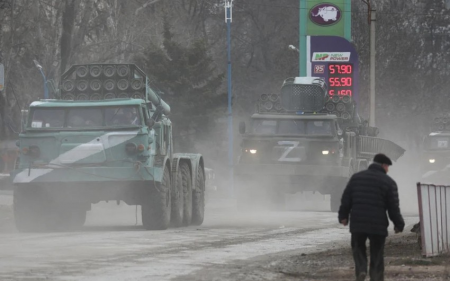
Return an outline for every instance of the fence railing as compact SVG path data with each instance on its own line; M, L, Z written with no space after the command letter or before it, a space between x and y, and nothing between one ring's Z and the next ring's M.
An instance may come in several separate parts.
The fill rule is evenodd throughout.
M417 183L417 187L420 219L420 229L422 248L422 255L427 257L434 256L450 252L450 186L446 186L429 184Z

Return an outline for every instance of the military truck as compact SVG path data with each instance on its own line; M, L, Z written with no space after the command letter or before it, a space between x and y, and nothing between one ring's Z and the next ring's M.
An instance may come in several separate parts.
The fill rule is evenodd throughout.
M93 204L103 201L123 201L129 205L141 205L143 227L150 230L163 230L171 226L201 225L204 219L205 187L204 158L199 154L173 152L172 122L169 118L170 106L152 89L147 75L134 64L86 64L73 66L62 75L55 99L42 100L31 103L28 114L24 114L24 121L17 145L20 149L19 160L11 176L14 187L14 215L17 228L21 231L40 231L78 228L84 224L87 212Z
M429 134L423 138L423 142L422 144L420 165L422 178L428 180L432 177L434 181L439 181L443 183L448 180L448 171L450 168L450 116L445 114L440 114L435 117Z
M328 95L326 82L321 78L313 77L287 78L283 83L280 94L260 94L257 104L256 113L251 116L250 129L246 130L246 124L242 122L239 129L242 135L241 154L235 169L238 207L245 208L259 197L262 201L277 209L283 209L285 204L285 193L294 193L302 191L312 191L330 195L330 207L332 211L338 211L341 195L350 176L355 172L366 168L376 153L386 153L395 161L404 153L404 149L389 141L376 137L379 129L367 126L367 122L363 122L355 110L356 103L351 95Z

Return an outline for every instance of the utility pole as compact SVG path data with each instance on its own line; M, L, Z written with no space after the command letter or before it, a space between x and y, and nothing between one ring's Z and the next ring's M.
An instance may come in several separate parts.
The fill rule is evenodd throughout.
M232 18L232 12L233 0L225 0L225 21L227 24L227 75L228 97L228 154L229 174L230 178L229 179L230 196L233 197L234 189L234 179L233 170L234 166L233 153L233 128L232 107L231 76L231 42L230 33Z
M376 21L376 10L372 9L371 5L370 0L362 0L368 7L368 22L370 26L370 107L369 122L369 126L375 127L375 64L376 52L375 43Z
M375 43L376 11L371 9L370 14L370 21L371 19L370 28L370 113L369 126L374 127L375 127L375 60L376 56Z

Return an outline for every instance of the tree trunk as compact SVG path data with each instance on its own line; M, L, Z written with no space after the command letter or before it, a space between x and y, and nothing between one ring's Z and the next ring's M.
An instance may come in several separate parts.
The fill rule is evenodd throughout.
M0 91L0 117L1 121L0 128L0 140L6 139L5 123L4 120L6 104L5 95L4 90ZM3 63L3 23L0 19L0 64ZM0 18L4 18L5 8L6 4L4 0L0 0Z

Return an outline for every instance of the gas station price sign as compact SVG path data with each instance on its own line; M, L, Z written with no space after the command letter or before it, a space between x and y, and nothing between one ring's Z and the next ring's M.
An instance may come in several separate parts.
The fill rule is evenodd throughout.
M329 96L348 96L352 97L353 95L354 76L353 71L354 68L352 63L334 63L330 62L327 66L328 80L328 92Z

